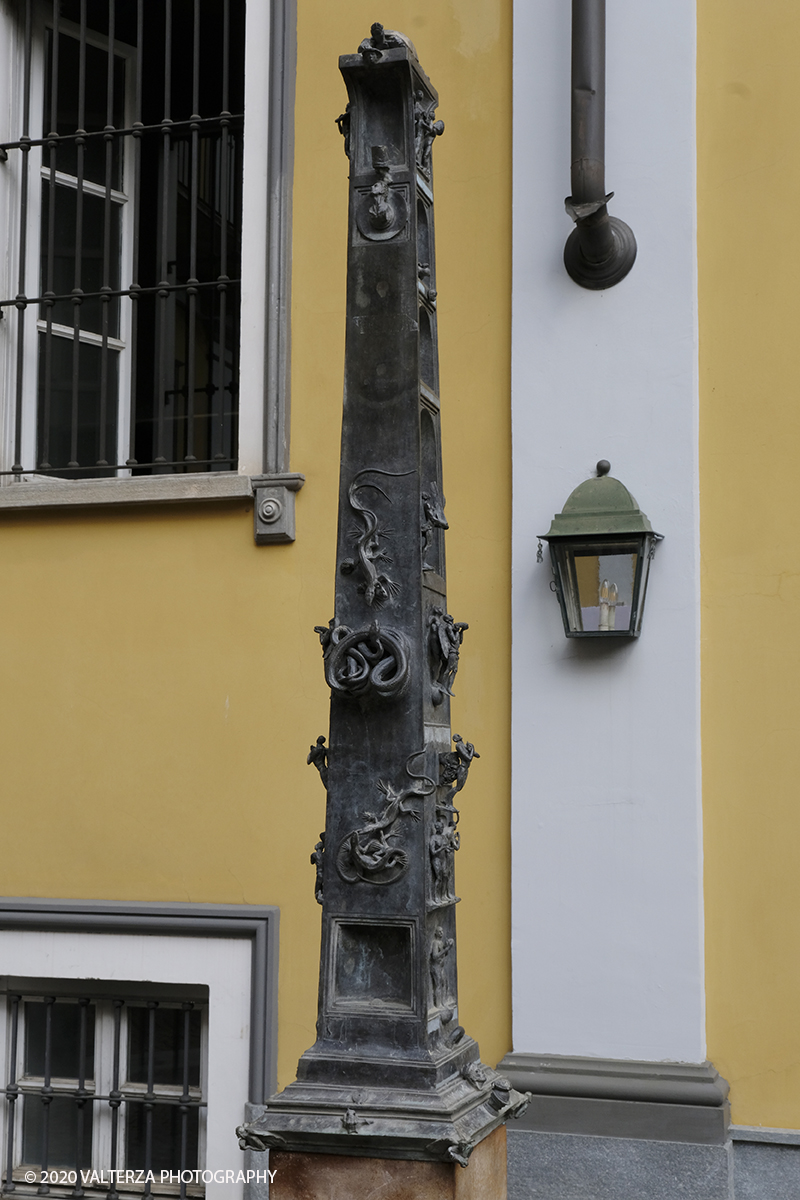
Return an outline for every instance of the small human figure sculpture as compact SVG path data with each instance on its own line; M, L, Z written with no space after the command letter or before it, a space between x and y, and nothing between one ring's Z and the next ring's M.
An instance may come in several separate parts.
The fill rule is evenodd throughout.
M418 265L418 277L420 285L420 290L423 296L428 302L432 308L436 308L437 291L431 287L431 269L429 264L420 262ZM426 496L423 492L423 500Z
M467 623L457 622L439 606L434 606L430 617L430 634L433 652L438 661L438 665L433 683L432 696L434 704L440 704L445 695L453 696L452 688L458 668L460 651L464 633L469 627Z
M460 735L454 733L453 738L456 754L458 758L458 764L455 791L460 791L466 783L469 769L474 758L480 758L480 754L476 751L472 743L464 742Z
M455 900L454 887L454 856L460 845L460 835L450 820L436 817L429 842L429 849L433 878L433 901L436 906L445 905Z
M414 113L416 158L417 166L423 175L429 179L431 174L432 148L434 138L443 134L445 126L442 120L432 121L432 113L423 91L419 89L415 92Z
M384 29L382 24L376 22L371 25L370 38L365 38L359 45L358 52L368 61L377 61L385 50L406 46L416 58L417 56L414 46L406 36L398 31Z
M455 867L454 862L455 853L460 847L460 834L453 824L448 822L445 827L444 834L446 845L446 855L447 867L446 871L447 883L447 899L455 899L454 884Z
M350 158L350 143L351 123L350 104L348 103L345 108L345 112L335 118L335 122L344 140L344 151L347 157Z
M321 832L319 836L320 840L316 843L314 852L310 855L310 863L316 867L315 888L315 898L318 904L323 904L323 865L324 853L325 833Z
M374 200L368 210L371 226L378 231L387 231L395 221L395 212L390 201L390 187L391 171L386 146L377 145L372 147L372 165L378 176L378 180L372 185L370 190Z
M447 654L446 667L442 684L448 695L452 696L452 687L458 668L460 648L463 641L463 633L469 626L465 623L457 622L448 614L444 614L443 621L443 629L447 644Z
M427 491L422 492L423 520L421 527L422 543L423 570L436 570L438 565L427 562L434 529L448 530L449 526L444 514L445 499L440 495L438 484L434 481L430 485Z
M436 818L429 842L429 848L433 877L433 899L436 904L445 903L449 897L450 885L448 866L449 848L449 840L445 831L445 826L443 820Z
M442 926L437 926L434 932L430 954L430 971L433 1005L437 1009L446 1007L446 994L445 961L454 944L454 938L444 938Z
M440 754L440 785L454 784L450 791L449 798L451 803L454 796L465 786L472 760L481 757L472 743L464 742L460 735L453 734L454 750L445 754Z
M324 787L327 791L328 785L328 764L327 759L328 749L325 744L326 739L324 735L320 735L317 739L315 744L311 746L307 759L307 765L312 765L317 769Z

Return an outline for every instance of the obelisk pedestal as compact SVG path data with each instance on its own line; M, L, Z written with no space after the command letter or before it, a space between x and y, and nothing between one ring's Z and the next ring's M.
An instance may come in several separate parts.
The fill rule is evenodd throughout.
M506 1175L506 1128L501 1125L475 1148L466 1167L438 1162L345 1157L338 1155L271 1151L270 1170L276 1172L270 1187L270 1200L413 1200L507 1200Z

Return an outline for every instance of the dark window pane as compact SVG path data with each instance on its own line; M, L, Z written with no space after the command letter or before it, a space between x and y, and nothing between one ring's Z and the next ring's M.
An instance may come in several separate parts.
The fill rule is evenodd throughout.
M139 328L137 352L136 459L151 463L158 455L169 461L181 461L188 452L190 420L195 460L218 460L221 469L230 469L236 457L238 438L239 323L239 286L230 283L224 293L216 287L200 287L195 298L193 349L189 296L178 290L163 299L148 295L139 300ZM242 153L241 130L226 133L224 147L219 133L198 138L195 263L192 271L192 142L182 137L173 139L168 166L171 184L167 209L161 202L164 167L162 147L152 140L142 144L142 199L138 282L152 287L161 280L163 233L167 237L166 278L171 285L184 284L193 276L203 283L216 281L222 273L236 281L241 272L241 199ZM194 370L193 396L188 395L190 354Z
M80 70L80 42L75 38L60 31L59 41L56 132L61 135L74 134L78 127L79 74ZM102 130L106 126L108 51L86 43L85 51L85 94L84 129L89 132ZM106 154L104 138L86 139L84 150L83 178L96 183L105 184ZM112 111L115 128L124 128L125 60L115 55ZM53 74L52 31L47 30L47 67L43 121L43 136L51 131L51 106ZM56 169L72 176L77 176L78 157L76 141L65 141L57 145ZM118 137L112 140L112 164L111 187L121 189L123 139ZM44 147L44 166L50 166L49 149Z
M55 295L69 294L75 285L75 260L77 203L78 193L76 189L57 185L55 189L54 258L52 266L52 290ZM83 227L80 286L84 293L98 292L105 283L103 261L105 218L105 199L83 192ZM109 209L110 232L108 284L113 291L119 288L119 278L121 205L111 202ZM41 254L41 287L43 295L48 289L48 238L49 214L52 189L45 179L42 186ZM99 296L82 300L79 317L80 329L102 334L102 301ZM73 327L74 307L71 300L61 300L52 305L52 321ZM108 302L108 336L117 337L119 329L119 298L113 297ZM47 309L42 304L39 315L41 319L46 319Z
M183 1085L184 1026L184 1013L181 1009L157 1008L155 1012L154 1035L154 1084L159 1085ZM144 1083L148 1081L149 1009L131 1006L128 1011L129 1043L129 1055L128 1078L131 1082ZM201 1022L199 1010L190 1011L188 1055L190 1086L200 1086L200 1038Z
M155 1172L163 1170L178 1171L181 1167L181 1115L177 1105L155 1105L152 1111L152 1162L146 1165L146 1113L142 1103L128 1101L126 1105L127 1111L126 1134L126 1167L132 1169L151 1169ZM195 1169L198 1165L198 1137L199 1117L198 1108L191 1108L187 1115L187 1148L185 1169Z
M142 45L137 48L144 85L141 112L126 112L126 91L130 101L136 62L119 53L122 44L136 41L136 5L128 0L115 0L117 54L113 54L112 123L118 129L134 118L158 127L166 110L163 83L168 11L172 12L169 115L173 122L186 121L196 107L204 120L234 113L231 123L203 126L194 141L185 127L175 126L166 146L159 130L144 132L135 144L130 136L112 139L112 188L123 187L123 159L139 181L137 212L112 202L109 211L109 253L104 264L105 200L82 191L83 233L76 263L77 189L47 182L51 149L43 147L40 290L68 296L76 285L75 265L79 266L82 293L126 289L132 280L144 289L155 289L162 280L171 286L165 297L145 292L136 303L131 345L133 443L126 453L135 461L134 474L162 471L235 470L238 444L239 354L242 182L242 127L245 0L199 0L199 4L144 4ZM61 19L75 23L84 10L90 35L85 42L84 111L80 115L81 46L74 27L59 26L56 56L53 30L46 31L44 134L54 126L63 138L75 132L79 122L90 132L103 130L108 120L108 48L89 43L108 32L108 0L59 0ZM108 356L107 429L100 436L100 394L90 395L89 376L99 377L91 355L81 354L79 453L50 450L37 457L63 471L71 458L92 472L98 459L116 461L108 445L100 451L120 404L118 364L113 354ZM44 380L39 379L39 448L71 423L57 416L71 411L71 361L63 375L66 349L51 352L47 402L55 409L44 430ZM77 310L81 330L93 333L119 337L122 311L134 307L128 297L101 300L84 298ZM83 159L83 180L102 185L106 179L106 143L102 137L87 139ZM39 309L39 318L72 328L76 313L71 298ZM72 140L56 145L54 168L75 178L79 154ZM121 261L123 214L128 216L138 250L134 264ZM200 68L198 102L194 103L193 61L196 44ZM47 261L49 220L54 232L52 261ZM94 403L94 434L84 417ZM201 284L193 298L188 296L190 278ZM222 47L229 45L228 70L223 70ZM223 29L224 12L229 12L229 37Z
M78 1140L78 1105L72 1097L55 1096L49 1106L48 1149L47 1160L48 1166L75 1169L88 1167L91 1163L92 1141L92 1104L88 1101L84 1107L83 1145L80 1160L77 1152ZM39 1096L25 1094L23 1102L23 1155L23 1164L40 1165L43 1159L44 1106Z
M80 1008L78 1004L56 1002L52 1005L51 1030L51 1053L50 1074L52 1078L79 1078ZM25 1005L25 1075L45 1076L45 1062L46 1005L42 1002L27 1001ZM92 1079L94 1074L94 1039L95 1009L93 1004L87 1008L85 1078Z
M121 41L133 46L136 42L136 3L131 0L115 0L115 42ZM108 21L108 0L86 0L85 10L87 28L107 36L109 30ZM81 0L60 0L60 17L79 25L81 13Z
M200 462L211 460L212 469L234 470L238 443L239 287L234 281L221 291L217 286L199 288L192 322L189 297L180 290L164 300L145 295L138 303L139 312L136 372L135 459L146 464L157 458L180 462L190 453ZM241 236L242 129L236 124L225 129L204 128L197 140L196 161L197 184L195 261L192 265L192 139L177 129L165 154L162 138L148 135L141 139L141 194L139 254L133 275L143 287L155 287L163 277L172 285L184 285L193 275L202 283L215 285L221 275L236 281L240 277ZM244 3L230 3L230 91L226 98L222 93L223 5L212 0L200 0L200 83L197 109L204 118L217 116L222 108L240 114L243 105ZM178 122L192 113L192 56L185 49L193 44L193 5L173 6L171 117ZM164 9L152 9L146 19L143 53L144 78L163 78ZM144 88L144 125L158 123L163 113L163 89ZM165 171L169 180L167 205L162 203ZM190 461L183 470L198 470Z
M74 345L71 339L51 335L51 385L49 401L49 429L45 430L46 350L47 334L39 333L39 390L37 436L37 463L47 462L66 477L90 478L109 473L95 467L101 457L100 428L101 377L103 352L102 347L81 342L78 347L79 367L77 418L77 461L81 467L94 469L72 472L67 465L72 459L72 372ZM116 463L118 371L119 353L107 350L107 397L104 457L107 462Z
M229 7L230 28L229 32L230 52L227 103L223 103L222 49L224 44L224 6L221 0L200 0L200 69L201 83L198 112L204 118L217 116L223 108L233 113L241 113L244 105L244 41L245 5L243 0L231 0ZM192 83L194 3L184 1L172 4L171 76L170 117L176 121L188 119L193 111ZM144 125L157 124L164 114L164 69L166 4L151 1L144 6L143 77L154 84L144 89L143 102ZM129 0L129 7L135 8L133 1Z

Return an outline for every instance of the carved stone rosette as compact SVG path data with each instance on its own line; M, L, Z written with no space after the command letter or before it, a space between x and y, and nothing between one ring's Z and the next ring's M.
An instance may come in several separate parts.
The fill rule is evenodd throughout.
M323 903L317 1042L301 1057L296 1081L269 1101L260 1117L238 1131L245 1146L466 1163L474 1146L527 1102L480 1061L478 1047L458 1020L455 860L461 837L455 800L478 753L450 730L450 700L466 625L449 616L446 596L444 495L441 466L432 152L445 126L435 116L438 98L407 38L376 24L356 52L339 60L350 102L338 121L350 167L345 379L334 619L318 631L331 701L328 746L321 737L308 755L327 788L326 826L312 856L315 897Z

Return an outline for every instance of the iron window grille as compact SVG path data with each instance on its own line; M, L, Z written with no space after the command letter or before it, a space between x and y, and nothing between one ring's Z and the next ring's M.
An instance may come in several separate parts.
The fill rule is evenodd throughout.
M1 170L11 173L16 210L16 294L0 301L12 357L12 467L3 475L87 478L237 469L245 0L17 0L22 99L18 137L0 145Z
M81 991L77 983L50 984L47 992L11 988L8 997L8 1067L3 1194L74 1196L164 1195L202 1197L204 1186L189 1175L204 1169L207 1036L207 999L172 999L160 988L158 998L128 990L138 985L114 984ZM173 1176L161 1183L161 1171ZM146 1180L152 1170L155 1182Z

